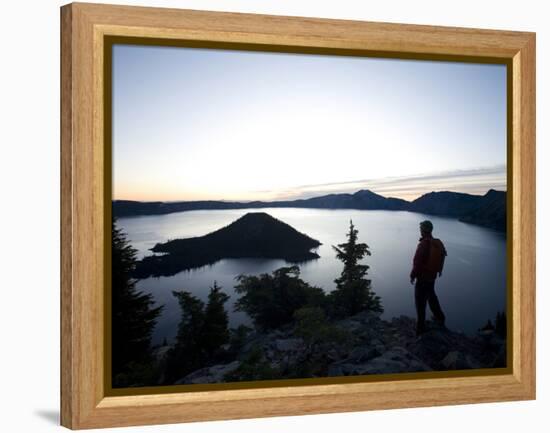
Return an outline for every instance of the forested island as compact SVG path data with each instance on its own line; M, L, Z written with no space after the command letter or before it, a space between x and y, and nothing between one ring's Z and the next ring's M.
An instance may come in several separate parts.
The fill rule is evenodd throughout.
M424 195L411 202L401 199L381 196L369 190L361 190L351 194L331 194L312 198L287 201L255 201L251 202L205 201L153 202L147 202L120 200L113 201L113 216L118 217L125 217L149 215L157 215L194 210L252 209L265 208L306 208L407 211L457 218L461 221L479 225L504 232L506 231L506 192L491 189L484 195L475 195L448 191L432 192Z
M133 275L138 278L145 278L151 276L163 276L172 275L180 271L204 266L225 258L263 258L282 259L292 263L297 263L319 258L317 254L311 250L321 245L319 241L299 232L289 225L263 212L246 214L229 225L204 236L184 239L177 239L155 245L151 251L162 254L147 256L137 264Z

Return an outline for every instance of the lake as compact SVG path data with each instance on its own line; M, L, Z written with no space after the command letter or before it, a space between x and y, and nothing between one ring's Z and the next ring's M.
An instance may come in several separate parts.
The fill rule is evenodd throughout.
M490 317L493 321L497 311L506 311L506 238L503 233L461 222L455 219L402 211L333 210L288 208L266 208L262 209L215 210L193 211L117 219L118 226L123 229L132 245L137 249L139 258L152 253L148 250L157 243L177 238L201 236L225 226L248 212L266 212L322 243L317 251L321 258L300 265L302 279L329 292L335 288L334 279L339 276L343 265L336 259L332 246L345 242L351 219L358 230L359 242L366 242L372 254L362 261L371 267L368 272L373 290L381 297L384 309L383 318L388 319L401 315L415 317L414 288L409 279L412 260L419 238L418 223L429 218L434 224L434 237L442 239L448 253L442 277L436 281L436 292L447 318L447 326L451 329L471 334L486 323ZM233 312L233 304L238 296L234 291L235 277L241 274L269 273L280 267L290 265L283 260L263 259L224 259L210 266L182 272L170 277L150 278L137 281L138 289L153 295L157 303L166 305L153 333L153 343L160 343L165 337L169 342L175 337L180 316L179 305L172 294L172 290L186 290L206 302L209 288L216 281L230 297L227 305L231 327L251 323L243 312ZM427 319L432 316L427 306Z

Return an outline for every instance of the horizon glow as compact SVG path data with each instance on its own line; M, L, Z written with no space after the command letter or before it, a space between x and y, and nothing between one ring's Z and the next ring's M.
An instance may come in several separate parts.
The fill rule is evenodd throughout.
M147 201L204 200L284 200L369 189L378 194L411 200L427 192L443 190L481 194L491 188L506 190L506 66L445 62L235 51L165 47L114 45L113 53L113 198Z

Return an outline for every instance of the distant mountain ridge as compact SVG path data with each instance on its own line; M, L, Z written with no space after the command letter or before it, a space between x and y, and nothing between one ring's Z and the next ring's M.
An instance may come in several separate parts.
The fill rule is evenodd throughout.
M411 202L401 199L383 196L368 190L361 190L354 193L331 194L312 198L287 201L264 201L242 202L208 201L156 202L145 202L121 200L113 201L113 216L118 217L124 217L148 215L155 215L194 210L207 210L271 208L287 208L292 207L301 208L336 209L378 210L406 211L457 218L461 221L486 227L506 232L506 192L491 189L484 195L475 195L449 191L433 192L425 194Z
M506 193L502 191L489 190L483 198L478 207L467 214L459 217L460 221L492 228L506 233L507 222L506 213L507 204L506 197Z

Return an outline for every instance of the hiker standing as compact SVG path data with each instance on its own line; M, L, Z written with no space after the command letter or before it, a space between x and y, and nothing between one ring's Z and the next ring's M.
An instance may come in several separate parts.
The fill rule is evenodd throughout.
M413 267L410 274L410 278L411 284L414 284L416 279L415 292L415 302L417 314L417 323L416 334L419 335L425 331L425 317L426 303L428 303L435 319L443 326L445 322L445 316L442 310L437 296L435 293L435 281L438 275L441 276L445 259L447 253L441 240L432 237L433 225L430 220L420 222L420 229L421 237L419 241L413 261Z

